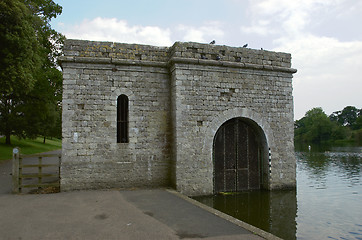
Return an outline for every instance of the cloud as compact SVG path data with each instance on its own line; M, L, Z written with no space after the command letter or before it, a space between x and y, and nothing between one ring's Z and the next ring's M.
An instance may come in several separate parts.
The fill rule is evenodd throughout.
M219 22L214 21L216 22L207 22L203 25L199 27L189 26L180 24L176 29L177 33L175 34L182 36L181 40L186 42L190 41L197 42L207 42L207 43L213 40L214 39L216 39L216 41L222 42L223 39L225 34L223 30L222 29L222 24Z
M276 32L274 29L270 28L270 21L266 20L258 20L253 22L251 26L243 26L241 27L241 31L247 34L254 34L254 33L258 35L264 36L272 34L275 34Z
M132 43L156 45L157 46L171 46L177 38L182 41L207 42L207 43L214 39L218 40L218 42L222 42L225 34L222 29L223 27L221 22L213 21L204 22L201 26L192 26L180 24L172 29L172 31L168 28L163 28L156 26L145 26L129 25L127 21L114 18L106 18L98 17L91 20L87 19L80 23L70 27L66 27L63 23L60 28L68 30L63 32L67 38L101 41L108 41Z
M103 18L99 17L92 20L85 20L81 23L67 29L71 29L64 33L67 38L84 39L88 40L103 41L108 41L123 42L132 43L147 44L159 46L168 46L172 45L171 36L170 38L171 32L168 28L164 29L159 27L153 26L130 26L126 21L122 20L118 20L115 18Z
M259 1L249 1L251 22L249 26L242 26L241 31L245 33L273 37L273 51L291 52L293 67L299 69L293 78L295 113L295 119L299 119L304 116L305 112L314 107L322 107L328 115L347 106L358 104L362 102L360 91L362 85L359 75L359 69L362 69L362 41L343 41L339 40L338 32L328 37L320 35L320 31L311 31L319 27L321 22L327 24L333 13L342 12L337 9L346 9L351 12L356 10L350 7L350 0L307 0L301 1L279 0L263 0Z
M312 15L321 11L328 7L335 6L340 0L332 0L328 1L322 0L305 0L301 1L279 0L269 0L253 1L249 0L251 25L241 27L242 32L247 33L253 33L261 35L272 34L280 34L299 35L312 20Z
M351 105L361 108L361 105L354 105L361 103L361 97L360 90L362 86L359 75L360 69L362 69L362 41L358 41L342 42L335 38L327 37L321 37L310 34L295 39L283 38L278 39L279 47L272 50L279 51L292 52L292 57L293 67L298 68L298 73L294 75L293 85L294 83L295 114L295 118L299 119L304 116L305 112L314 107L321 106L328 115L334 111L341 110L346 106Z

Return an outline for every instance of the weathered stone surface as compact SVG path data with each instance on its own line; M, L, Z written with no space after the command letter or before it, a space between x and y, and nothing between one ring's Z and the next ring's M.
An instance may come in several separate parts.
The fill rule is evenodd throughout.
M99 188L175 186L177 190L189 195L213 194L213 139L220 126L229 119L240 117L251 120L265 135L265 148L271 151L271 172L266 172L268 180L263 186L270 189L295 187L295 162L293 142L293 115L292 74L297 71L291 68L291 55L286 53L194 43L176 42L170 49L143 45L73 40L67 40L65 44L65 56L61 58L64 79L63 86L63 137L62 190ZM122 94L128 95L129 101L129 143L116 143L116 121L117 97ZM268 162L265 158L264 166L268 169Z

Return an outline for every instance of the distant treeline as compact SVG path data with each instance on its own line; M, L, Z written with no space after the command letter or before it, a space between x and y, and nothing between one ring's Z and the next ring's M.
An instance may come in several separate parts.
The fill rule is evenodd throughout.
M362 146L362 109L358 109L353 106L346 106L343 110L334 112L329 116L326 115L324 111L320 107L314 108L308 111L303 118L295 121L295 134L294 139L297 144L323 144L346 145L346 144L353 145Z

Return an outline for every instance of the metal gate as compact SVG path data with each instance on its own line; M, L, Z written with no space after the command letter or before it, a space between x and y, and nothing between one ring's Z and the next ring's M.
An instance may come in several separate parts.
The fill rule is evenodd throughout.
M214 189L215 193L222 192L236 192L251 189L260 189L260 150L261 148L256 133L250 125L246 123L241 119L235 118L224 123L217 132L214 139Z

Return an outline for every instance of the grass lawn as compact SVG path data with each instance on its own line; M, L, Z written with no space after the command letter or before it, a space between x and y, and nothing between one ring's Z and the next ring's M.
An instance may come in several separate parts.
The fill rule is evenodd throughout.
M19 147L20 149L20 153L25 155L32 154L33 154L61 149L61 140L59 139L46 139L46 143L44 145L43 142L43 138L39 137L36 139L26 139L18 140L20 139L14 136L11 136L11 145L6 145L5 142L5 137L1 137L0 140L0 161L13 158L12 157L12 151L14 147Z

